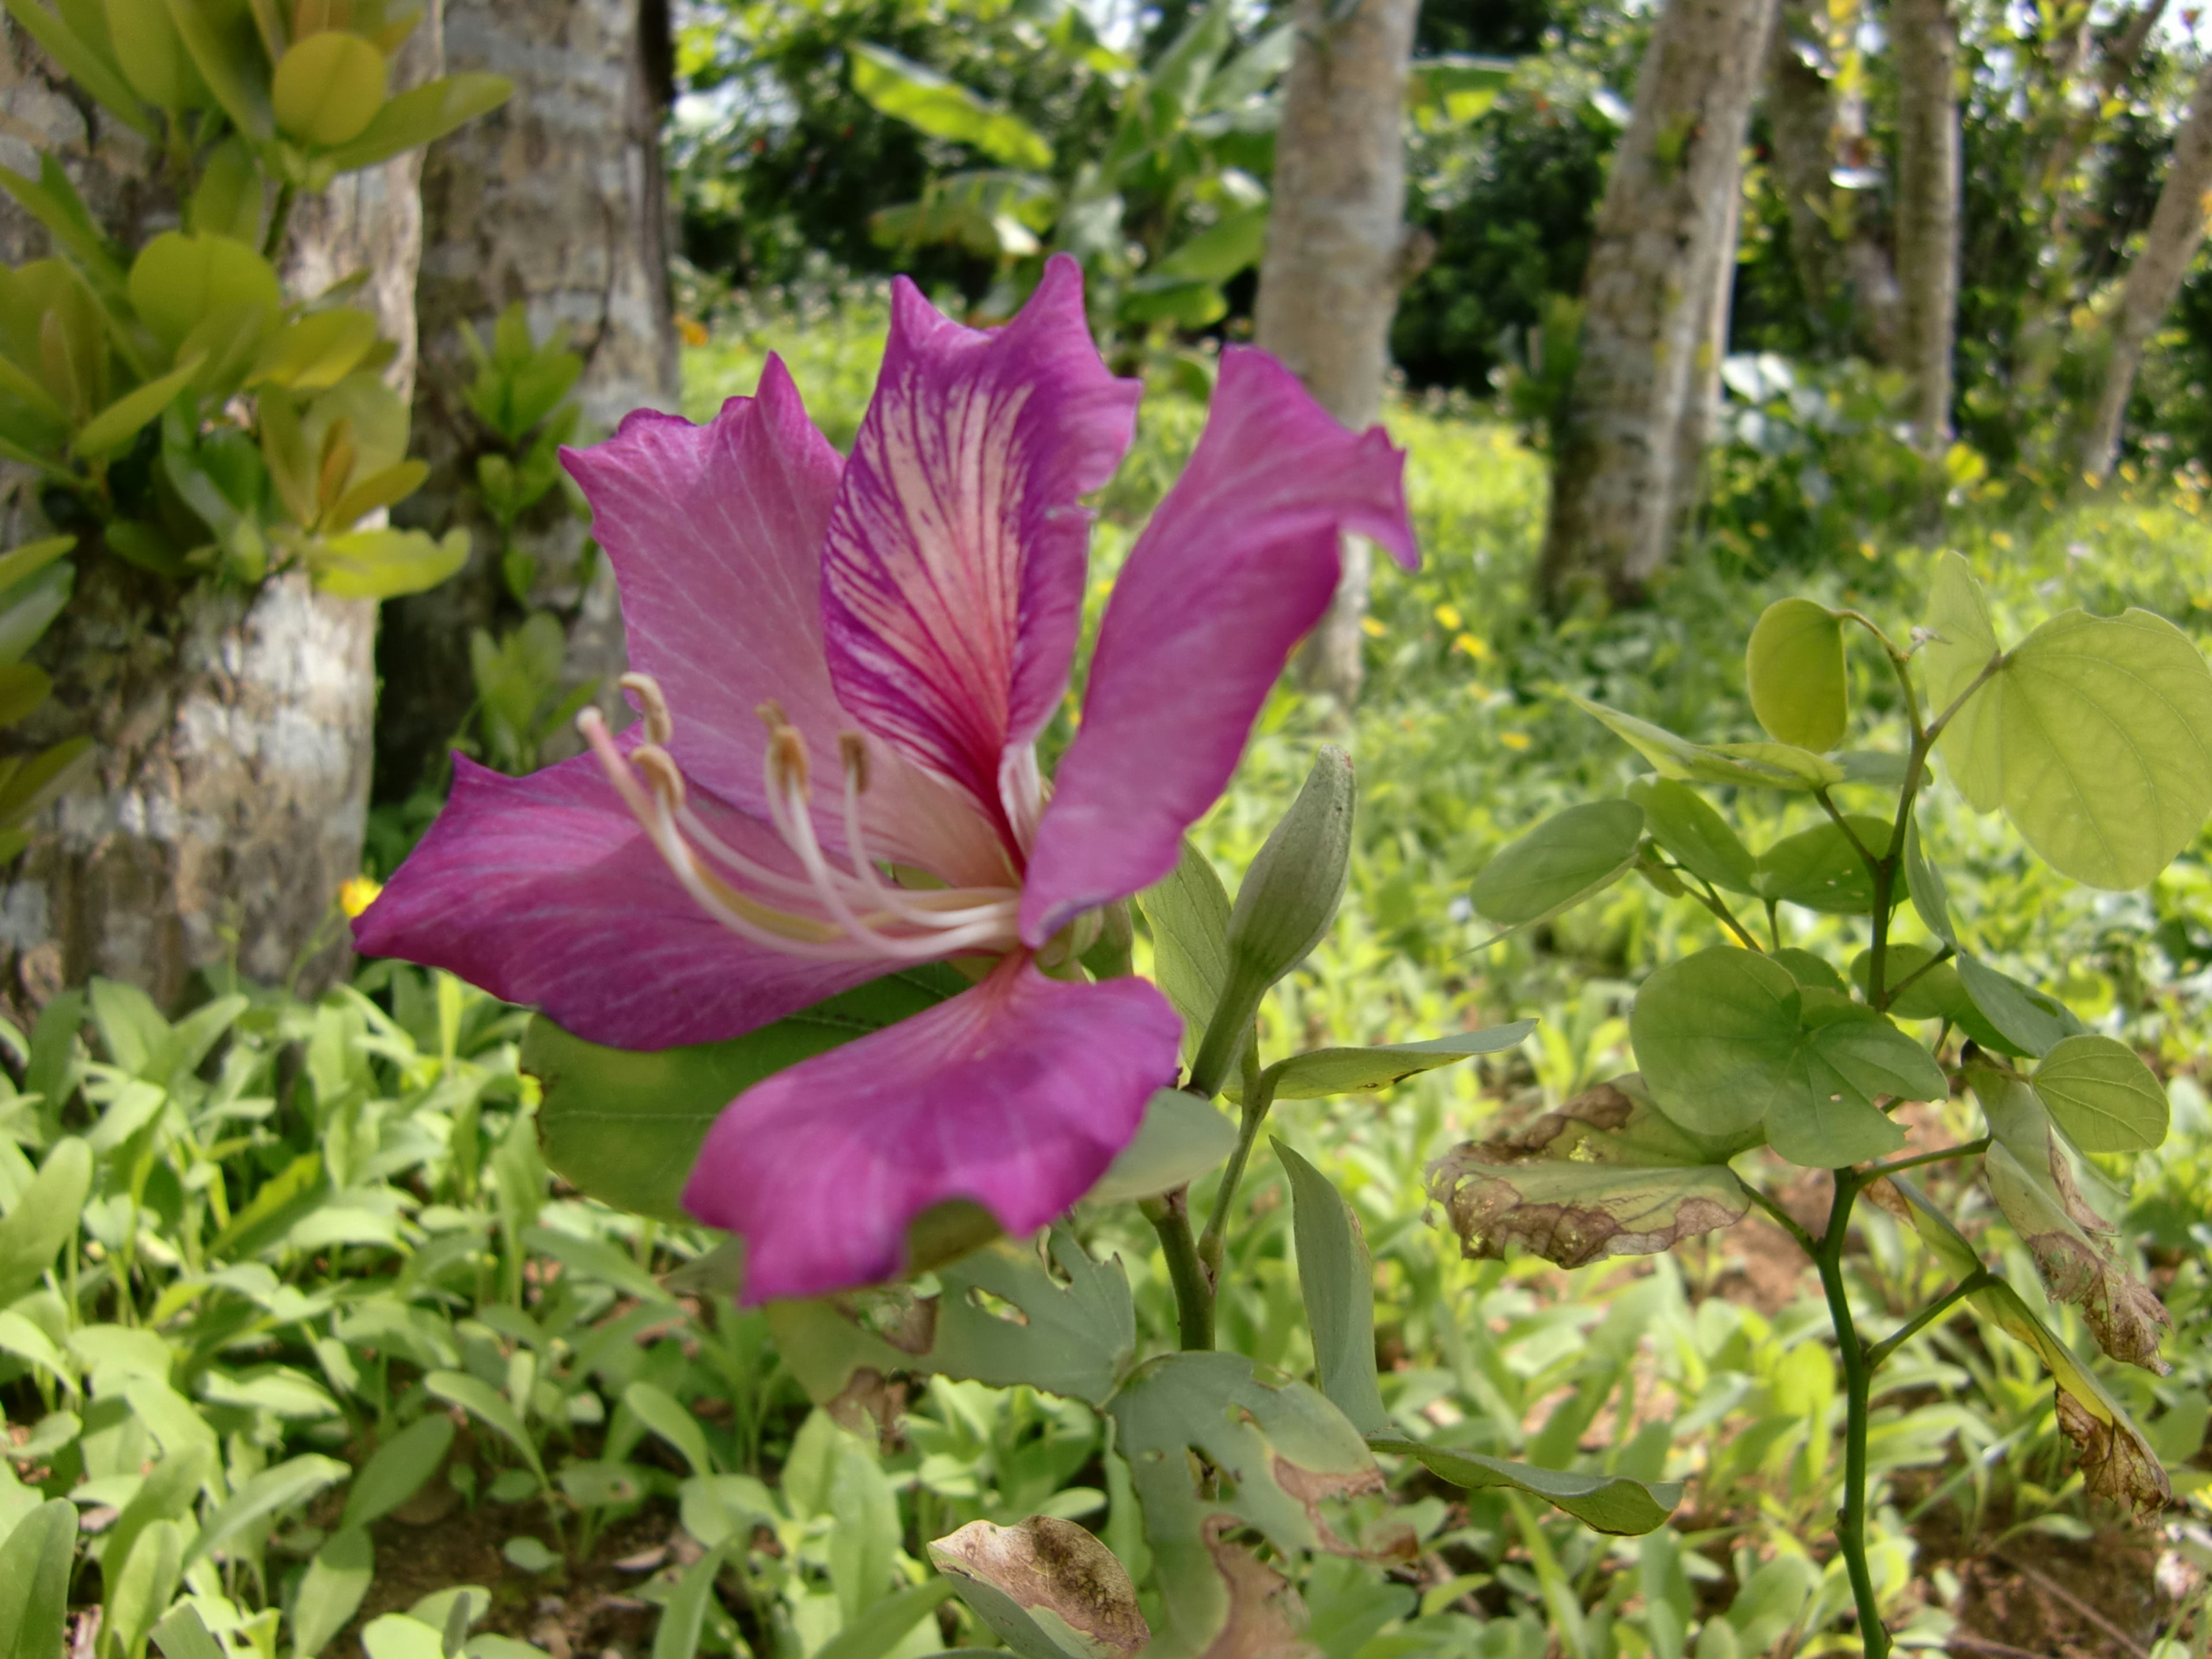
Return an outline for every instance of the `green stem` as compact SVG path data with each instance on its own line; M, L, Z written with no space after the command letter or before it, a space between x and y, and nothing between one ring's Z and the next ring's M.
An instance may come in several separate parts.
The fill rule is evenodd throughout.
M1993 1281L1995 1276L1984 1267L1960 1282L1937 1301L1920 1311L1902 1328L1868 1349L1866 1362L1869 1373L1878 1370L1905 1341L1941 1318L1961 1300Z
M1176 1297L1181 1346L1186 1351L1208 1351L1214 1347L1213 1292L1200 1258L1190 1227L1187 1185L1157 1198L1143 1200L1139 1207L1159 1235Z
M297 193L296 186L288 182L279 186L264 242L264 255L273 263L281 259Z
M1745 948L1758 953L1763 953L1763 948L1742 925L1713 885L1702 877L1697 877L1700 890L1692 890L1691 896L1713 914Z
M1218 1093L1254 1034L1254 1022L1267 987L1261 984L1247 996L1239 996L1232 1007L1227 989L1209 1023L1184 1088L1202 1099L1210 1100Z
M1747 1182L1744 1188L1751 1200L1793 1237L1810 1257L1817 1259L1819 1246L1809 1232L1775 1200L1762 1191Z
M1859 1177L1851 1169L1834 1170L1835 1193L1828 1224L1814 1256L1838 1339L1846 1401L1846 1443L1844 1501L1838 1519L1838 1540L1852 1587L1863 1650L1868 1659L1887 1659L1891 1644L1881 1619L1867 1553L1865 1525L1868 1478L1868 1437L1871 1376L1868 1352L1856 1334L1843 1275L1842 1258L1851 1210L1859 1189Z
M1888 1163L1869 1166L1857 1173L1856 1181L1862 1188L1877 1181L1924 1164L1978 1155L1986 1151L1991 1143L1992 1137L1986 1135L1975 1140L1955 1146L1902 1158Z
M1209 1218L1197 1246L1199 1256L1212 1283L1218 1284L1225 1250L1225 1233L1229 1215L1257 1137L1273 1105L1273 1084L1268 1073L1247 1081L1238 1141L1224 1168Z
M1887 988L1886 1003L1893 1002L1913 983L1954 955L1954 946L1946 944L1936 952L1893 986Z

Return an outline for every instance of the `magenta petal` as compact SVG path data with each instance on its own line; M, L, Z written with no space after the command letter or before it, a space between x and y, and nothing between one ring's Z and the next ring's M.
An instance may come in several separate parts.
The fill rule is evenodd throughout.
M944 319L902 278L894 287L892 329L880 380L840 489L825 546L822 599L830 669L840 701L871 731L922 766L966 789L988 815L1000 816L1001 756L1042 729L1061 695L1079 623L1089 519L1077 500L1110 478L1132 436L1138 386L1112 378L1099 359L1085 320L1079 266L1066 257L1053 259L1030 301L1006 328L980 333Z
M1341 532L1366 535L1411 567L1417 557L1403 495L1402 458L1379 427L1355 435L1334 422L1273 358L1256 350L1225 352L1206 427L1189 463L1133 548L1103 617L1079 732L1058 770L1028 867L1021 917L1023 939L1036 945L1082 910L1136 892L1173 867L1180 836L1218 798L1235 768L1252 723L1296 644L1324 612L1338 581Z
M722 1113L709 1133L684 1194L684 1206L706 1223L745 1240L744 1303L811 1297L890 1278L902 1268L908 1225L928 1207L955 1198L978 1201L1015 1236L1042 1227L1087 1191L1134 1133L1150 1094L1175 1079L1182 1022L1159 992L1139 978L1079 985L1047 978L1018 956L1006 959L983 983L926 1012L789 1068L749 1090Z
M522 778L508 778L456 756L453 792L439 819L354 928L358 950L444 969L507 1001L539 1007L562 1027L593 1042L647 1050L731 1038L879 975L882 964L813 963L763 951L732 935L703 914L680 887L608 783L597 759L586 755ZM784 863L768 830L694 793L692 800L722 836L765 862Z

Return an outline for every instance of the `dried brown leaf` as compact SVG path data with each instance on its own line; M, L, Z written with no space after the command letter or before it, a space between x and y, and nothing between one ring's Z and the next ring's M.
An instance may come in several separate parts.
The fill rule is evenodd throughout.
M1235 1523L1231 1516L1218 1515L1206 1518L1203 1539L1229 1593L1229 1611L1225 1623L1204 1653L1203 1659L1313 1659L1319 1650L1303 1638L1305 1614L1302 1601L1288 1581L1245 1548L1225 1540Z
M931 1546L930 1555L941 1571L996 1591L1041 1626L1055 1646L1073 1646L1094 1659L1141 1654L1152 1638L1127 1572L1109 1549L1086 1528L1066 1520L1036 1515L1011 1528L976 1520Z
M2086 1490L2093 1496L2130 1504L2140 1516L2154 1515L2172 1501L2172 1487L2164 1470L2147 1444L2119 1424L2100 1418L2061 1384L2055 1395L2058 1425L2077 1449Z

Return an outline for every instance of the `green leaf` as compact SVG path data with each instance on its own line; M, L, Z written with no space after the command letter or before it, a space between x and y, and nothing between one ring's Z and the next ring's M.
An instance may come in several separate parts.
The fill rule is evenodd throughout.
M449 1417L433 1412L388 1437L364 1463L349 1487L341 1525L349 1529L362 1529L405 1504L437 1472L451 1447L456 1431Z
M1685 784L1667 778L1639 778L1629 785L1626 797L1644 809L1647 830L1661 847L1686 870L1717 888L1751 895L1756 860L1735 831L1710 804Z
M488 1382L468 1374L447 1370L431 1371L422 1381L432 1396L460 1407L505 1438L521 1455L543 1487L550 1485L535 1443L511 1403Z
M696 1659L714 1586L729 1550L726 1543L713 1547L684 1571L673 1595L665 1603L654 1634L651 1659Z
M275 269L254 248L222 235L166 231L152 239L133 260L128 279L129 301L141 320L172 351L210 313L233 307L256 307L273 316L281 305L281 291Z
M1961 951L1954 957L1960 981L1974 1005L1997 1034L2017 1053L2041 1056L2066 1037L2082 1031L2080 1020L2057 1000L2014 980L1967 952Z
M1956 948L1958 942L1948 910L1948 888L1942 874L1924 855L1917 820L1908 823L1905 855L1905 867L1907 886L1917 915L1935 936Z
M375 165L443 137L465 123L501 106L513 93L514 83L502 76L471 72L444 76L389 99L357 137L323 155L320 164L341 173Z
M123 76L140 98L172 115L205 106L210 95L176 29L171 12L161 0L105 0L108 39Z
M1747 1213L1751 1200L1727 1160L1759 1139L1757 1131L1720 1140L1693 1134L1657 1109L1642 1078L1631 1074L1597 1085L1519 1132L1486 1142L1465 1142L1437 1161L1429 1170L1429 1197L1441 1206L1469 1256L1504 1259L1516 1249L1538 1254L1562 1267L1577 1267L1606 1256L1656 1254L1691 1236L1735 1224Z
M1634 866L1645 821L1643 809L1632 800L1602 800L1571 806L1506 844L1486 864L1473 884L1472 899L1475 912L1500 927L1520 930L1550 918L1607 889Z
M2119 890L2145 886L2196 836L2212 807L2212 670L2185 634L2148 611L2131 609L2114 618L2070 611L2045 622L2016 647L1947 729L1940 743L1962 793L1980 811L2000 805L2033 848L2058 872L2091 886Z
M156 1520L147 1528L127 1555L104 1555L101 1575L104 1592L102 1634L129 1659L139 1659L155 1620L170 1607L179 1586L188 1528L176 1520Z
M1948 961L1927 967L1935 952L1924 945L1892 942L1886 948L1885 984L1893 995L1887 1012L1901 1019L1948 1019L1965 1029L1970 1025L1978 1028L1983 1022L1954 967ZM1850 981L1863 997L1869 987L1871 951L1863 951L1851 961Z
M520 1065L544 1086L538 1127L548 1166L585 1192L616 1207L681 1224L688 1219L678 1200L708 1127L736 1095L776 1072L927 1009L963 989L967 982L947 969L931 967L890 975L738 1039L640 1054L601 1047L568 1034L540 1014L524 1034Z
M718 1472L699 1424L672 1395L651 1382L641 1381L629 1384L622 1395L623 1402L641 1423L681 1453L694 1476L709 1476Z
M0 1655L8 1659L48 1659L66 1650L64 1638L73 1550L78 1526L75 1506L59 1498L40 1505L20 1520L0 1542Z
M1370 1435L1388 1431L1391 1424L1378 1392L1373 1312L1373 1266L1357 1216L1330 1182L1277 1137L1272 1144L1291 1179L1298 1280L1316 1356L1317 1380L1322 1392L1358 1430Z
M930 136L970 145L1006 166L1040 172L1050 167L1054 155L1050 143L1018 115L951 81L926 66L871 43L855 42L849 48L854 91L875 107Z
M301 1583L295 1604L293 1631L295 1653L301 1659L313 1659L340 1633L359 1608L373 1580L375 1551L364 1525L354 1524L332 1534L316 1553Z
M167 0L169 16L207 88L236 129L255 143L266 143L274 135L268 90L268 70L263 46L248 5L212 5L206 0Z
M1929 638L1919 652L1927 681L1930 719L1946 713L2001 653L1985 596L1964 556L1949 551L1938 560L1925 627ZM1939 749L1953 769L1954 781L1977 810L1987 811L1999 804L2000 793L1988 736L1977 731L1989 706L1978 709L1960 708L1939 740Z
M1265 204L1227 213L1212 226L1173 246L1146 273L1152 276L1220 284L1258 263L1263 251L1269 216L1269 206Z
M1193 1060L1230 975L1226 933L1232 905L1210 860L1185 838L1174 871L1140 895L1137 902L1153 938L1153 978L1185 1021L1184 1058Z
M443 582L466 564L470 546L469 532L464 529L450 530L442 538L434 538L426 532L386 527L333 535L309 544L308 562L319 589L335 597L381 600L425 591Z
M9 13L39 44L70 78L123 123L149 139L157 138L160 130L143 102L117 67L94 44L87 41L36 0L3 0Z
M154 1628L153 1639L167 1659L227 1659L226 1651L208 1631L195 1607L189 1601L178 1604Z
M1887 822L1864 815L1849 814L1844 819L1859 840L1856 847L1842 827L1830 821L1784 838L1759 856L1752 889L1762 899L1788 902L1826 914L1863 916L1874 908L1873 878L1859 850L1860 845L1879 855L1887 847L1891 827Z
M58 1141L47 1154L35 1178L0 1223L0 1307L10 1304L37 1285L75 1231L91 1189L94 1158L84 1140L72 1137Z
M329 1486L348 1478L352 1472L347 1464L331 1458L310 1454L295 1456L257 1474L245 1483L208 1520L187 1553L186 1565L217 1552L256 1524L304 1503Z
M1847 989L1844 980L1826 959L1809 951L1796 947L1783 947L1767 951L1770 958L1784 968L1802 989L1809 988L1842 993Z
M270 88L271 108L278 128L305 144L325 148L342 146L362 136L386 101L388 82L386 61L376 47L356 34L328 29L294 40L276 65Z
M927 1553L950 1589L1021 1659L1131 1659L1143 1652L1151 1635L1127 1571L1102 1540L1072 1522L1036 1515L1009 1528L980 1519L929 1545Z
M1829 787L1845 780L1841 768L1815 754L1792 745L1774 743L1713 745L1696 744L1645 720L1577 696L1574 702L1635 748L1664 779L1679 781L1802 790Z
M1660 1108L1687 1129L1717 1137L1741 1133L1759 1123L1771 1101L1790 1087L1790 1071L1800 1042L1800 991L1788 969L1753 952L1723 947L1706 950L1659 968L1641 987L1631 1012L1631 1038L1644 1080Z
M94 415L72 438L70 453L82 459L99 457L121 448L156 417L189 386L204 359L195 354L183 360L173 371L133 390Z
M524 1229L520 1243L534 1255L552 1258L581 1275L598 1281L645 1303L673 1303L674 1297L635 1257L607 1243L550 1228L534 1227Z
M1091 1202L1125 1202L1158 1194L1194 1179L1224 1163L1237 1142L1237 1127L1213 1106L1180 1089L1159 1089L1150 1097L1136 1134L1085 1196Z
M1801 598L1778 599L1764 611L1751 635L1746 655L1749 698L1760 725L1776 741L1822 754L1841 742L1848 724L1848 687L1841 620L1826 607Z
M943 1577L898 1590L873 1603L811 1656L811 1659L884 1659L908 1634L956 1591L956 1583Z
M1524 1041L1538 1023L1531 1019L1479 1031L1455 1034L1444 1037L1372 1047L1319 1049L1291 1056L1269 1066L1265 1075L1272 1081L1271 1097L1276 1100L1298 1100L1382 1090L1413 1076L1478 1055L1510 1051Z
M2032 1085L2061 1128L2087 1153L2118 1153L2154 1151L2164 1143L2170 1126L2170 1103L2158 1079L2132 1048L2106 1036L2083 1034L2066 1036L2050 1047L2031 1076Z
M103 1541L101 1559L103 1577L124 1572L141 1537L159 1522L184 1521L190 1516L194 1499L215 1468L215 1454L204 1443L180 1446L167 1452L148 1474L136 1494L126 1503ZM138 1634L142 1636L167 1603L163 1601L149 1607ZM179 1547L177 1567L183 1565Z
M125 286L123 268L116 248L96 225L53 155L41 155L40 177L35 180L0 167L0 185L52 233L57 246L73 260L103 300L120 301Z
M1877 1095L1917 1101L1948 1097L1948 1080L1931 1055L1881 1013L1836 994L1807 991L1803 1018L1808 1028L1790 1073L1790 1085L1778 1094L1764 1120L1770 1146L1783 1157L1806 1167L1838 1168L1884 1156L1904 1146L1904 1131L1872 1103Z
M1119 1260L1096 1261L1067 1229L1056 1227L1049 1236L1050 1267L1035 1248L1004 1240L938 1270L945 1292L937 1304L934 1340L926 1358L926 1370L1003 1388L1024 1383L1097 1405L1110 1395L1136 1348L1136 1330L1129 1286ZM1019 1321L997 1313L987 1298L1018 1311Z
M1556 1471L1396 1437L1370 1437L1374 1449L1411 1456L1439 1477L1469 1490L1509 1487L1542 1498L1599 1532L1620 1535L1649 1534L1662 1525L1681 1499L1682 1482L1645 1482L1622 1476Z

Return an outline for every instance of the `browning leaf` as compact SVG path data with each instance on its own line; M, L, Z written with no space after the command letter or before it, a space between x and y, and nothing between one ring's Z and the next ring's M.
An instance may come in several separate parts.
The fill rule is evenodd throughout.
M1009 1528L980 1519L929 1545L929 1556L973 1611L1022 1655L1042 1638L1044 1659L1055 1650L1083 1659L1133 1659L1150 1642L1151 1635L1127 1574L1109 1548L1090 1531L1071 1522L1035 1515Z
M1512 1249L1529 1251L1570 1269L1609 1255L1649 1255L1667 1249L1684 1237L1734 1224L1743 1218L1751 1201L1726 1159L1756 1139L1756 1133L1738 1144L1692 1134L1662 1114L1633 1073L1598 1085L1516 1133L1487 1142L1466 1142L1437 1161L1430 1172L1429 1197L1443 1206L1469 1256L1501 1258Z
M2060 1384L2055 1391L2057 1425L2077 1448L2086 1491L2094 1496L2131 1505L2140 1516L2154 1514L2172 1500L2169 1480L2157 1457L2140 1435L2126 1431L2133 1425L2102 1419Z
M1225 1623L1203 1653L1203 1659L1310 1659L1321 1651L1302 1638L1306 1612L1295 1589L1286 1579L1246 1549L1224 1540L1233 1523L1229 1516L1218 1515L1207 1517L1202 1533L1204 1543L1228 1592L1228 1610Z

